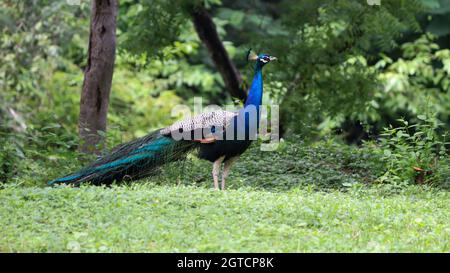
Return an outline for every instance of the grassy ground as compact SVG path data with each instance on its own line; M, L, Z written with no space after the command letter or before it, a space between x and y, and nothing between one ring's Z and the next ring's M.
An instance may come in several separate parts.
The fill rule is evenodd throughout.
M157 186L149 184L130 187L113 187L109 188L93 187L51 189L47 188L6 188L0 192L0 252L24 252L35 251L44 252L77 251L88 252L99 251L156 252L201 251L220 252L224 251L251 252L367 252L391 251L398 252L450 252L450 205L448 192L409 188L402 193L387 196L374 190L353 189L347 192L335 191L328 192L298 189L282 192L272 192L243 189L218 192L200 187L182 186Z
M84 186L80 188L61 187L57 188L44 187L46 181L52 178L56 168L51 166L36 173L22 178L20 183L5 184L0 190L0 252L63 252L67 251L96 252L168 252L195 251L222 252L227 251L248 252L450 252L450 192L445 188L401 185L373 185L374 178L381 173L380 162L363 150L331 143L321 143L312 146L292 143L274 152L260 152L256 145L241 158L233 169L228 182L229 190L225 192L212 191L211 164L189 157L185 163L176 163L164 168L160 174L146 181L129 185L106 187Z

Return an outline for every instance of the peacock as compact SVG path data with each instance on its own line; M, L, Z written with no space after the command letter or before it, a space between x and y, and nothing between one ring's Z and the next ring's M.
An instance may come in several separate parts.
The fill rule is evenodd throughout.
M77 186L85 182L97 185L130 180L137 180L152 175L157 168L167 163L185 159L187 153L193 150L198 150L197 157L214 163L212 172L214 189L219 190L219 178L220 170L223 163L223 168L221 184L221 189L225 191L225 184L232 165L256 138L259 127L260 116L263 93L263 78L262 71L264 66L278 58L265 54L259 54L249 51L247 55L247 61L255 62L254 75L247 98L243 107L237 111L230 111L220 110L207 112L176 122L170 126L155 131L143 137L117 146L107 155L101 157L86 167L70 175L50 181L48 185L63 184L71 184Z

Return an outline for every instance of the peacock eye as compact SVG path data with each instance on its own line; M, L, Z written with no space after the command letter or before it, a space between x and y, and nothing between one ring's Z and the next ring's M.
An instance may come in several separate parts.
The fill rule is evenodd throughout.
M269 62L270 61L270 57L269 56L265 56L261 58L261 61L265 63Z

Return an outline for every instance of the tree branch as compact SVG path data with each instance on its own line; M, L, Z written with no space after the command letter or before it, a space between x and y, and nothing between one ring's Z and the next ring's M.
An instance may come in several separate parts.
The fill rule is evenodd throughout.
M223 79L226 87L232 97L236 97L243 101L247 98L247 94L242 87L242 78L231 59L229 57L217 32L216 27L211 17L203 7L193 7L188 10L191 16L197 33L200 39L205 45L215 65Z

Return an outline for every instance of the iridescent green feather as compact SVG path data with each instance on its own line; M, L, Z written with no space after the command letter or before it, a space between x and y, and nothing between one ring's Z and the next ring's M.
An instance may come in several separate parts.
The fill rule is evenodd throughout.
M109 154L102 157L83 169L73 174L49 182L49 185L60 184L73 184L78 185L84 182L89 182L93 184L109 184L115 181L119 182L125 179L130 180L138 179L152 174L159 167L167 163L182 159L186 153L195 148L198 144L194 142L184 141L176 141L169 137L161 135L159 130L144 137L118 146Z

